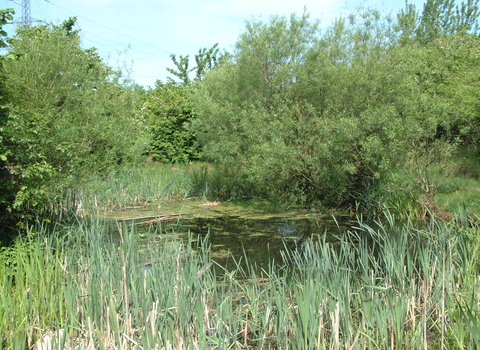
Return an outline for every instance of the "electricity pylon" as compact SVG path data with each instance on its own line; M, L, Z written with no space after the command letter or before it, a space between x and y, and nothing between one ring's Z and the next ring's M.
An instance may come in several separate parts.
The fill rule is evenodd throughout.
M9 0L11 1L18 5L21 5L22 9L22 15L20 21L15 21L15 23L19 23L23 25L29 26L32 23L31 14L30 0L21 0L21 4L18 0Z
M32 21L31 17L31 13L30 0L22 0L22 14L21 21L23 25L30 25Z

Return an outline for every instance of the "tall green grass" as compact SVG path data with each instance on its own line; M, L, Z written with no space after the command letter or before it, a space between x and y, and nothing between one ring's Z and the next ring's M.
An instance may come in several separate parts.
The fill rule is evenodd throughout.
M83 216L101 211L107 211L131 206L142 205L173 198L202 197L216 196L214 191L217 174L205 164L196 163L175 165L154 163L148 163L132 168L133 167L120 168L115 172L103 176L95 175L78 184L74 184L58 198L50 204L48 212L54 214L59 218Z
M113 239L106 224L100 220L78 220L76 224L66 227L41 225L30 228L28 236L19 239L12 247L3 249L0 254L0 346L5 349L27 349L40 339L62 332L67 336L59 339L69 348L88 349L396 349L476 349L480 345L478 279L480 242L478 228L432 221L422 227L409 221L399 223L388 215L372 226L359 221L357 227L332 243L321 239L308 241L297 251L285 250L283 263L271 264L259 276L253 262L237 263L233 269L218 273L219 269L212 269L208 241L164 239L152 232L146 244L137 239L135 226L119 225L120 239Z

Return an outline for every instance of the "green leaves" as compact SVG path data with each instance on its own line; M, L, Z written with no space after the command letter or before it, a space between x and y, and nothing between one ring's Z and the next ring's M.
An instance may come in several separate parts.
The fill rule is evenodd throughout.
M9 21L13 21L13 14L15 13L13 8L8 8L10 9L6 9L0 10L0 37L6 37L8 33L1 28ZM1 39L0 40L0 48L8 47L7 46L7 40Z
M225 52L221 53L218 47L218 44L214 44L210 49L203 48L199 50L198 54L195 55L196 66L189 68L190 62L189 55L185 56L180 55L179 58L174 54L170 56L177 69L166 68L169 73L180 79L181 83L185 85L189 84L191 82L190 73L195 72L195 76L194 81L199 81L203 79L206 73L218 64L226 61L230 58L229 54ZM176 83L174 79L170 78L167 79L169 83Z
M8 55L11 59L3 60L3 72L5 76L3 110L6 114L1 120L3 141L0 151L8 165L2 170L9 175L2 178L1 186L8 189L8 207L18 212L28 213L32 210L41 210L48 206L48 201L61 194L65 188L78 186L85 175L95 172L105 173L117 168L120 164L132 161L143 152L145 145L145 125L139 113L139 90L124 84L119 74L105 65L94 49L83 49L80 45L80 38L77 32L72 30L75 20L71 19L61 26L47 25L20 28L11 42Z
M455 6L455 1L451 0L427 0L424 6L416 32L418 39L424 44L430 43L441 36L454 34L460 32L477 32L479 28L478 18L480 14L478 4L478 0L463 2L459 5Z
M188 97L188 88L182 85L178 85L171 83L164 84L157 82L155 89L148 92L145 98L143 109L146 114L151 133L151 140L148 153L155 160L165 162L183 162L191 160L198 159L199 153L196 141L195 134L189 129L189 124L193 114L193 107L191 102Z
M402 169L421 190L433 194L438 183L431 164L448 160L458 143L458 137L470 136L477 119L470 119L477 109L472 103L478 97L473 68L476 64L478 37L461 32L448 35L447 29L443 29L442 36L433 38L428 46L411 39L415 36L419 17L414 8L408 5L399 15L396 23L389 17L384 18L376 11L359 11L348 18L337 20L332 27L320 33L315 22L311 22L306 14L289 18L274 17L267 23L255 21L248 23L236 46L236 54L230 62L211 71L194 91L195 118L192 124L206 156L233 170L231 184L242 192L257 195L279 196L289 201L304 203L321 202L328 205L350 204L360 197L379 196L380 189L387 195L403 184L392 184L392 172ZM462 30L452 24L451 31ZM476 12L469 12L472 22ZM442 13L449 15L445 7Z

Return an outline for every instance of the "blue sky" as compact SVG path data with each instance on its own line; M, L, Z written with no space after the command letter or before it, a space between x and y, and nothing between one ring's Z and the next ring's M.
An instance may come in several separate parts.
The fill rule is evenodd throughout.
M165 67L173 67L169 54L194 56L200 48L209 48L218 42L221 49L231 51L238 37L243 31L246 21L256 18L267 20L273 15L289 15L293 13L302 13L305 6L313 19L320 19L321 23L326 26L336 17L347 14L360 6L375 8L384 12L396 12L405 6L405 0L135 0L30 0L31 16L33 20L58 23L70 17L77 16L85 47L95 47L110 66L118 67L129 73L134 81L146 87L153 86L157 78L165 81L168 74ZM20 19L22 11L21 3L27 0L0 0L2 8L16 8L15 19ZM408 0L420 10L426 0ZM8 33L13 33L15 25L11 24L6 26Z

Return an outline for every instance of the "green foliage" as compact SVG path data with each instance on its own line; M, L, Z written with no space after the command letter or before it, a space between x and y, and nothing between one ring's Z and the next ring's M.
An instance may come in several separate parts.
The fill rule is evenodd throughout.
M192 103L188 96L188 87L184 85L177 85L173 83L163 84L158 80L154 89L148 91L145 97L145 102L142 109L145 114L150 127L151 137L151 141L148 149L148 153L155 161L170 162L183 162L197 159L199 155L198 147L194 133L188 127L193 114L193 108Z
M8 9L4 9L0 10L0 48L4 48L8 45L7 32L3 30L3 26L7 24L8 22L13 20L14 9L10 8Z
M437 39L457 33L465 33L478 34L479 29L479 11L478 0L469 0L456 5L454 0L427 0L425 3L421 12L416 10L415 6L411 4L407 4L404 10L401 10L397 15L398 22L396 28L400 35L400 42L410 41L414 41L424 45L428 45Z
M474 104L478 88L475 82L478 38L462 31L456 32L433 39L428 46L406 38L408 30L413 34L418 18L414 8L408 6L394 22L390 17L384 18L376 11L361 11L346 18L339 18L332 27L321 33L307 15L288 18L273 17L268 24L256 21L248 23L245 32L239 39L233 60L211 71L195 90L196 119L192 123L207 156L231 170L232 190L252 195L273 195L298 203L321 203L329 205L352 204L361 197L361 207L371 207L373 197L384 192L385 198L404 187L404 183L392 182L394 172L400 171L416 186L418 191L433 197L447 172L436 174L438 169L434 165L449 158L459 143L477 132L475 115L478 104ZM467 99L459 98L462 92Z
M195 60L196 66L192 68L189 68L190 62L189 55L185 56L180 55L178 60L174 53L170 56L176 68L177 69L167 68L167 71L180 80L182 84L186 85L191 82L190 73L195 72L195 76L194 81L198 81L204 78L205 74L219 63L227 61L231 56L225 52L221 53L217 43L209 49L203 48L199 50L198 54L195 55ZM168 83L176 83L174 79L168 78Z
M196 61L195 74L196 74L195 79L197 81L203 79L205 75L208 71L212 69L220 63L224 62L229 59L230 55L226 52L221 53L217 43L209 49L203 48L199 50L198 54L195 55L195 63Z
M416 37L424 44L430 43L435 39L445 35L449 35L463 31L478 32L479 28L478 18L480 14L478 4L478 0L469 0L465 3L455 6L455 0L427 0L424 6L422 14L416 30Z
M2 236L2 232L5 228L5 224L8 220L8 216L7 209L14 199L13 190L13 185L11 175L6 167L9 154L11 154L12 150L6 147L5 144L4 128L6 123L7 115L7 110L5 107L6 101L5 82L6 78L3 71L3 66L4 62L12 59L16 56L7 54L6 56L1 56L0 59L0 180L0 228L0 237ZM8 44L7 33L2 28L7 22L13 20L13 9L7 9L3 10L0 10L0 47L5 48Z
M141 238L135 225L118 225L118 237L112 236L110 224L98 220L88 221L77 218L74 225L47 227L43 225L28 229L28 235L17 240L11 247L0 249L0 343L3 349L30 349L38 341L61 329L67 337L65 348L110 348L224 349L381 349L477 349L479 344L478 285L480 243L478 226L468 227L453 222L446 224L433 220L419 227L409 219L397 224L391 215L384 215L372 226L358 220L354 229L329 242L325 237L306 240L294 250L284 248L282 261L271 262L260 271L252 261L235 262L233 269L213 265L211 255L215 254L206 238L188 236L182 242L180 233L158 239L158 232L153 229L143 233Z
M301 192L310 182L300 174L295 174L295 167L304 162L302 152L293 150L308 147L308 142L316 142L318 134L312 128L310 118L302 118L303 109L308 113L309 105L303 103L302 95L298 97L292 85L299 65L305 60L305 54L313 43L313 36L316 31L316 25L309 25L306 16L301 18L293 17L291 23L284 19L278 18L274 19L271 27L258 23L249 23L237 46L237 53L234 63L227 63L209 73L196 92L195 105L199 114L194 126L206 148L206 156L218 161L231 171L232 183L240 188L232 188L236 193L255 191L265 194L277 189L282 190L287 183ZM315 182L318 176L310 179Z
M155 160L165 162L181 162L198 159L199 155L199 149L194 132L188 127L193 114L193 104L189 95L190 83L200 81L204 78L205 74L220 63L227 61L230 56L226 53L221 53L216 43L211 49L201 48L195 58L196 66L189 68L190 61L189 56L182 56L170 55L177 69L167 68L170 73L182 81L178 83L170 77L165 84L158 80L154 89L148 91L143 107L148 119L152 138L148 153ZM190 77L191 72L196 72L193 82Z
M178 61L177 56L173 54L170 56L172 60L176 67L176 70L171 68L167 68L167 72L168 71L175 76L180 79L183 83L183 84L187 84L190 82L189 73L193 71L194 69L195 68L189 69L189 56L180 56ZM172 82L174 82L173 80L172 78Z
M143 151L144 124L138 113L139 108L138 93L132 88L122 83L119 75L103 63L94 49L82 49L79 35L71 29L74 23L66 21L63 26L47 25L20 28L11 42L9 52L17 58L4 61L5 86L4 115L2 119L2 154L7 158L2 169L8 176L2 178L2 201L11 215L28 212L33 209L40 210L48 205L48 201L61 194L65 188L77 186L84 176L93 172L107 172L122 163L130 162Z
M85 215L89 215L101 211L108 211L129 206L142 205L164 201L174 198L181 198L203 195L195 185L194 179L201 177L205 171L193 163L172 165L159 163L149 163L145 164L123 167L106 177L98 173L88 177L86 183L82 186L80 191L68 191L60 202L53 203L55 209L60 208L69 208L69 212ZM203 190L205 190L205 180L203 182Z

